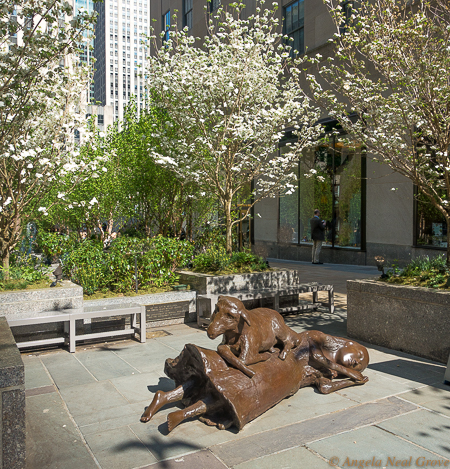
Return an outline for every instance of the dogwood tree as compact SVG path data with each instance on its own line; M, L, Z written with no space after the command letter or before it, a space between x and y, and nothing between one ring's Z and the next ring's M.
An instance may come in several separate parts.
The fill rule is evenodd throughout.
M145 72L154 105L162 107L167 115L166 123L154 128L154 135L160 137L160 148L149 148L156 162L170 168L187 180L196 181L207 195L215 195L220 202L225 216L227 251L232 252L232 227L249 216L251 207L264 198L276 194L279 190L294 187L296 165L303 148L314 136L317 130L313 125L319 115L303 95L297 80L288 80L288 72L297 76L301 71L301 59L297 58L286 38L281 35L279 21L275 16L276 2L273 10L262 10L258 1L255 14L244 20L241 15L244 4L231 4L229 12L220 7L208 23L208 36L202 40L190 36L187 30L179 30L173 25L168 38L153 36L155 54L149 59ZM243 215L233 217L233 200L255 180L252 196ZM288 151L282 154L278 151L278 143L290 126L297 138ZM170 131L173 125L177 125L177 135L173 136Z
M374 159L384 162L396 171L410 179L418 189L445 218L447 225L447 264L450 265L450 33L450 7L448 2L439 0L431 2L411 2L407 0L379 0L358 2L358 8L351 12L348 6L345 12L339 2L333 0L328 2L337 30L335 36L330 41L334 43L334 56L325 60L320 56L312 57L311 61L318 64L318 73L309 76L315 99L351 133L359 139ZM350 113L357 113L360 117L355 122Z
M88 33L83 39L83 31L91 31L94 17L81 10L76 18L72 16L72 6L65 0L6 0L0 10L0 224L0 250L3 267L7 275L10 253L19 240L22 228L32 213L46 214L50 205L44 206L39 203L49 191L55 191L55 197L50 206L63 200L66 193L57 191L58 181L71 174L70 191L81 178L87 177L95 162L85 163L75 147L74 133L83 133L83 127L86 121L83 111L78 107L90 73L75 57L80 41L90 40ZM85 138L90 139L87 132Z

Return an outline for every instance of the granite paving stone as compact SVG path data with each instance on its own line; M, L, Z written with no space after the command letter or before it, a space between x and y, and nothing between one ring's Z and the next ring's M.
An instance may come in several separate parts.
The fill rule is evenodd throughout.
M272 469L276 468L291 469L305 468L324 469L329 469L330 467L329 463L325 461L306 448L300 446L284 451L278 452L273 454L248 461L234 466L234 469Z
M67 469L93 469L98 467L82 440L80 434L67 413L59 393L51 393L26 398L26 429L27 433L26 442L26 469L62 468Z
M359 391L359 386L346 388L340 391L337 391L338 394L354 401L362 403L384 398L409 390L415 389L425 385L424 384L409 380L399 380L394 376L388 376L382 373L377 373L369 368L364 371L363 374L369 377L369 381L364 384L364 392Z
M376 402L368 403L312 419L264 432L230 443L215 446L210 449L223 461L229 466L233 466L259 456L263 456L294 447L358 427L372 424L393 416L416 410L417 406L394 397L390 397ZM252 453L256 453L254 457L248 457Z
M97 433L108 430L116 429L139 422L140 417L148 404L148 402L140 402L142 403L133 404L107 409L94 414L77 417L77 422L82 433L87 435L88 434ZM164 411L160 411L157 415L162 419L164 418Z
M80 361L96 379L100 381L123 376L129 376L135 373L140 373L137 369L129 365L115 354L109 351L99 350L90 350L76 353L76 359Z
M445 415L450 418L450 385L440 384L439 385L427 386L415 390L400 394L399 397Z
M151 453L128 427L121 428L85 435L86 441L92 451L95 455L100 465L104 469L130 469L150 464L156 462L156 458Z
M151 401L155 392L158 390L167 391L175 388L175 382L163 375L162 370L159 372L142 373L136 375L112 379L110 381L117 390L131 403L139 402L145 400Z
M120 394L114 386L109 381L103 381L80 386L74 386L61 389L61 394L69 409L75 419L86 414L96 413L103 410L118 407L129 404L126 398Z
M382 422L378 426L390 432L400 436L410 441L442 456L450 460L450 418L442 416L427 410L420 410L410 414L396 417Z
M25 376L25 389L29 389L47 386L54 384L51 379L39 357L28 357L22 354L22 359L24 363L26 371Z
M417 467L416 461L420 458L435 460L442 460L444 459L430 452L381 429L374 426L368 426L368 427L357 429L347 433L343 433L308 444L309 447L338 467L360 466L361 467L375 466L382 467ZM369 461L367 465L364 462Z
M142 373L154 371L155 369L159 369L162 373L165 360L168 358L174 358L178 353L172 348L156 341L153 339L143 344L138 344L128 347L124 346L119 348L111 349L113 353L138 370Z
M212 433L223 433L225 438L229 438L232 433L224 431L217 430L208 426L197 420L187 421L183 423L169 434L167 429L166 416L157 414L158 418L145 424L139 422L129 427L139 438L143 443L153 454L157 460L163 460L183 456L186 454L201 450L210 445L204 438L211 438Z
M64 351L60 352L41 356L42 362L50 373L56 385L59 389L75 386L83 385L96 382L96 380L92 374L72 355Z
M181 457L160 462L141 468L142 469L179 469L181 465L185 469L223 469L227 467L222 463L208 450L204 450Z
M429 363L415 359L394 357L390 360L385 357L382 362L375 363L371 362L369 365L369 369L386 374L399 379L404 379L426 384L431 381L434 382L441 381L445 371L445 366L434 363ZM373 354L373 353L371 349L369 352L371 359Z

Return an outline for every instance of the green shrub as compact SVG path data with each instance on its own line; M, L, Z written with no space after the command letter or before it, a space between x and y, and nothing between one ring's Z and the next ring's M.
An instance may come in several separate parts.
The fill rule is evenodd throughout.
M202 253L196 256L193 261L193 270L200 272L214 272L223 270L230 266L231 260L230 256L227 253L225 247L219 244L220 245L214 245L207 249L205 253Z
M48 232L41 229L38 233L37 240L39 247L46 256L50 259L59 258L65 253L71 252L77 246L78 242L76 234L66 235L61 234L53 232Z
M28 285L46 278L46 273L42 271L42 267L35 259L30 256L24 257L18 255L11 256L11 264L9 270L8 280L6 279L7 275L0 267L0 289L6 290L19 289L25 289Z
M86 294L90 295L97 291L109 290L120 293L135 291L136 281L135 268L137 268L137 278L139 287L171 285L178 280L175 269L186 265L192 257L193 247L191 243L161 236L142 239L137 238L121 237L113 241L111 247L105 251L100 241L87 240L80 243L76 249L64 257L64 273L75 282L82 286Z
M226 252L225 247L220 244L211 247L204 253L197 255L193 261L193 271L202 272L206 273L211 272L219 272L223 271L233 273L257 271L263 271L267 269L267 264L261 257L254 254L249 251L236 252L229 256Z
M387 271L388 277L387 281L393 283L400 283L412 285L423 286L433 288L448 288L448 282L450 277L450 273L446 265L446 256L443 254L430 259L429 256L422 256L412 260L407 266L402 269L394 265Z
M84 240L78 244L74 250L64 255L63 270L63 274L69 278L74 282L82 286L85 293L89 295L108 286L110 278L105 254L103 250L103 246L101 242L92 240Z

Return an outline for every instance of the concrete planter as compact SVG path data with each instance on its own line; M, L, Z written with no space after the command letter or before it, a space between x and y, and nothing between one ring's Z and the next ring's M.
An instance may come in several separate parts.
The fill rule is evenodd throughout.
M450 351L450 293L426 288L395 285L371 280L348 280L347 285L347 332L350 337L441 362L446 364Z
M131 303L151 305L156 305L180 302L189 302L188 313L185 317L180 319L158 320L153 319L150 313L147 313L147 323L148 327L157 327L172 324L192 322L196 321L196 291L173 291L160 293L141 295L130 297L120 297L103 299L89 300L84 301L84 308L96 309L107 308L110 306L122 305Z
M0 459L0 468L4 469L9 468L21 469L25 467L25 388L24 365L19 351L5 317L0 317L0 341L1 345L0 352L0 431L1 450Z
M36 313L46 311L81 308L83 307L83 288L69 281L64 281L61 286L50 288L0 292L0 316L8 316L20 313Z
M281 270L243 274L215 276L211 275L186 271L177 272L180 276L180 283L187 284L200 295L216 295L219 293L232 295L233 292L264 289L276 289L300 283L299 274L296 270L286 269L288 270Z

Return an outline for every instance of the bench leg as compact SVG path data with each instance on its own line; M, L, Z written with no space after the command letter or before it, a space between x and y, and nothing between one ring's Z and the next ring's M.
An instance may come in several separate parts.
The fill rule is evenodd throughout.
M312 300L314 307L318 302L318 292L317 290L313 290L312 295L313 296L313 300Z
M75 319L70 319L69 332L69 350L70 354L75 352L76 342L76 337L75 339L76 333L76 323Z
M277 291L274 296L274 310L279 311L280 297L279 293Z
M66 335L64 344L67 345L68 345L69 341L70 327L70 322L69 320L64 322L64 334Z
M143 304L141 307L140 318L140 342L145 344L146 340L146 308ZM136 317L134 320L136 321Z

